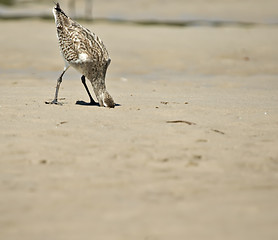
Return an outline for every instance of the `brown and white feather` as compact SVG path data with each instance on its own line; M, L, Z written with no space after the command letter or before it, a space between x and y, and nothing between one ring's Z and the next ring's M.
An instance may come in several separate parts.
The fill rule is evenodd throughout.
M114 104L113 100L106 90L105 83L105 79L106 71L109 65L111 60L109 56L108 52L104 44L100 38L89 30L70 18L64 13L59 4L55 4L57 5L53 8L53 12L57 29L57 34L60 50L65 62L66 66L72 66L90 80L93 86L95 93L101 104L105 105L105 101L102 97L108 94Z

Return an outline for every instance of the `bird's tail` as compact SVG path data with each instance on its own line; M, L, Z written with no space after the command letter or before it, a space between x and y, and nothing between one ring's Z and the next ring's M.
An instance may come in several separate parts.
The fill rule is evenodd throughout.
M53 9L53 14L55 18L55 20L57 27L60 26L67 25L69 22L69 18L61 8L59 3L55 3L54 1L55 5Z
M55 10L59 11L57 12L62 12L62 8L61 10L60 5L57 1L57 3L55 2L54 1L55 7L54 6Z

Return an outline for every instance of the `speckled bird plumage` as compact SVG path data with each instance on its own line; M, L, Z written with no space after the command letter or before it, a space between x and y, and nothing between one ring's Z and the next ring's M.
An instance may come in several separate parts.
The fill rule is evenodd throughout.
M111 61L107 49L101 39L89 30L73 20L65 14L63 10L60 7L59 3L57 3L53 10L57 30L57 34L61 55L63 56L65 63L65 69L61 76L61 78L70 65L77 70L91 82L100 106L114 107L114 101L106 89L105 80L107 69Z

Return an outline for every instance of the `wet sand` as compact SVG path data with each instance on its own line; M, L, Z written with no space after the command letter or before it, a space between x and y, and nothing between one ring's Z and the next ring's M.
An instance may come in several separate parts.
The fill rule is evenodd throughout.
M1 239L101 239L105 240L140 239L156 240L171 239L277 239L278 155L277 143L278 133L278 83L277 79L278 41L277 26L258 26L249 28L235 27L212 28L208 27L177 28L129 25L83 23L101 37L109 50L112 60L107 77L108 90L120 106L113 109L76 105L77 100L89 101L76 70L69 70L65 76L60 92L64 106L45 105L45 101L53 97L57 78L63 66L63 60L59 55L53 21L0 21L0 29L6 33L0 36L1 55L0 96L0 153L0 233ZM25 34L21 38L16 34Z

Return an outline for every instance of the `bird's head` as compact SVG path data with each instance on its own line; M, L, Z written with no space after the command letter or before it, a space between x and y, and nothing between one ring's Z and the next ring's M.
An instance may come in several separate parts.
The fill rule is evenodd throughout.
M108 107L109 108L113 108L115 107L115 103L112 97L108 92L109 91L105 90L99 95L99 100L98 98L100 106Z

